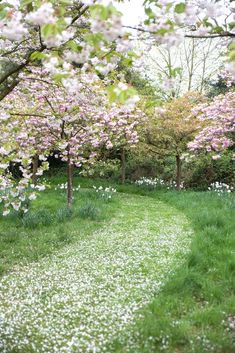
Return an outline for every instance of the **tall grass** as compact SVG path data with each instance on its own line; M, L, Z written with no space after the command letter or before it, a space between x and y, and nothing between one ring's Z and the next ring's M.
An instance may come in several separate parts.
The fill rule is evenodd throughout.
M185 191L181 192L169 191L154 191L141 189L133 185L115 185L119 192L132 193L152 197L180 210L187 216L190 221L195 233L188 256L183 266L175 273L149 306L143 309L141 318L135 326L132 341L135 341L139 353L156 353L160 352L173 353L230 353L235 352L235 331L229 323L235 321L235 302L234 298L235 286L235 203L233 195L221 197L213 193ZM112 203L103 203L97 199L91 189L93 185L100 186L106 186L111 185L104 181L75 178L75 183L79 184L84 188L78 195L74 203L74 210L82 209L89 202L100 209L102 216L95 220L78 217L75 211L72 215L65 215L66 212L58 210L64 208L65 204L64 196L53 191L47 191L33 204L32 213L44 208L56 216L60 221L37 228L25 228L19 219L12 217L0 220L0 270L4 273L12 268L15 264L36 261L40 258L48 255L69 243L79 241L110 220L121 205L119 195ZM110 352L126 353L128 342L120 341L113 344ZM52 184L61 183L65 181L62 176L51 180ZM136 348L132 353L138 353Z
M235 321L235 256L234 252L235 246L235 227L234 196L220 197L213 193L177 192L153 192L151 196L179 209L185 213L190 220L195 233L190 252L183 267L178 270L164 287L162 291L142 313L143 317L135 327L136 340L139 348L138 352L145 353L165 352L170 353L201 353L205 352L230 353L235 352L235 332L230 323ZM116 342L114 352L126 352L124 343ZM129 185L129 192L135 192Z
M4 274L18 264L25 264L33 261L37 261L41 258L49 255L72 242L76 242L85 237L89 237L92 232L103 226L105 222L110 220L115 215L115 211L119 208L119 201L118 197L111 203L105 203L98 199L93 190L89 189L84 189L79 192L75 198L72 211L67 209L65 198L63 194L52 189L40 194L39 198L32 202L29 213L25 215L21 218L16 212L7 217L0 216L0 275ZM93 204L95 211L99 210L99 217L80 217L79 210L84 208L89 202ZM57 181L61 184L61 178Z

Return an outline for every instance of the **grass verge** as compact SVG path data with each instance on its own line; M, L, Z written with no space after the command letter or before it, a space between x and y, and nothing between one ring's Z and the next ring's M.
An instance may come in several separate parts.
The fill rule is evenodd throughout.
M169 353L202 353L206 352L225 353L235 352L235 303L234 299L235 283L235 258L234 254L235 236L235 206L234 196L220 197L213 193L205 192L177 192L151 191L131 185L116 185L119 192L130 193L148 196L177 208L187 216L194 230L195 236L191 246L191 250L183 266L174 274L148 307L142 311L142 318L137 322L132 339L139 352L144 353L164 352ZM33 229L25 229L15 218L1 219L0 228L0 253L2 274L11 269L14 265L37 260L52 253L67 244L82 239L103 225L105 221L113 217L120 206L119 198L107 204L103 204L94 198L94 193L86 189L80 194L74 205L75 209L83 207L88 201L92 201L101 211L101 218L92 220L80 218L74 215L67 221ZM43 207L53 214L59 208L64 207L65 196L48 190L32 205L35 210ZM129 348L129 338L123 338L119 341L114 341L110 352L122 353L131 352ZM108 185L105 181L98 181L76 178L76 183L87 188L97 185ZM52 184L64 182L63 178L52 179Z
M139 352L144 353L162 352L173 353L201 353L205 352L230 353L235 351L235 302L234 298L235 284L235 258L234 254L235 244L235 205L233 196L220 197L213 193L179 192L150 192L142 189L137 192L144 193L177 208L185 214L190 221L195 233L190 252L183 266L175 273L148 307L142 311L143 318L136 324L136 335L132 339L138 341ZM127 352L128 340L114 343L114 352ZM136 192L131 186L127 186L128 192Z
M109 202L105 202L97 198L94 191L86 189L75 193L75 197L72 212L69 212L66 206L66 197L64 189L56 191L52 188L43 192L37 200L33 201L28 214L22 219L17 216L17 214L13 214L7 217L0 216L0 276L8 272L16 265L23 265L40 259L53 253L63 247L69 244L80 240L86 237L96 230L103 226L104 223L112 218L119 207L119 201L118 197ZM81 210L87 207L87 202L96 212L96 217L88 217L84 212L81 218Z

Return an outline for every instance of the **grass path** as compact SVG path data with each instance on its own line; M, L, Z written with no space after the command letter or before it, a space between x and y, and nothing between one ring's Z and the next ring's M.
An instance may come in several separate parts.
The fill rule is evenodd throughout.
M104 228L93 233L86 239L79 240L53 255L38 262L19 267L2 278L0 282L0 351L4 353L67 353L110 352L113 340L129 332L130 336L129 343L132 349L131 330L132 325L139 316L140 309L149 303L165 282L170 275L182 262L191 242L192 231L186 217L178 211L159 201L146 197L126 195L118 195L121 199L121 206L114 219L107 222Z

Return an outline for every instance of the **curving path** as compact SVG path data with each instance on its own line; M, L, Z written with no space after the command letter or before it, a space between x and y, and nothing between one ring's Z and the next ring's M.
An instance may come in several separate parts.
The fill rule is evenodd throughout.
M122 207L114 219L102 229L92 234L88 239L79 241L51 257L18 269L4 277L0 282L0 351L4 353L45 353L69 353L108 352L107 347L116 337L121 337L124 332L131 332L131 326L138 317L140 308L149 303L162 286L171 272L182 262L189 247L192 235L192 231L188 222L184 215L167 205L147 197L124 195L119 195L122 201Z

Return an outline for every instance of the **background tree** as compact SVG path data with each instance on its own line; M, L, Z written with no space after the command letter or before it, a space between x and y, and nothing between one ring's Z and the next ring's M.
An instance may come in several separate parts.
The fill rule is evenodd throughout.
M222 57L226 51L226 40L222 38L216 39L185 38L178 46L174 47L163 45L158 46L154 45L150 46L149 50L144 50L145 46L143 44L143 49L144 53L141 57L137 70L141 77L146 75L152 86L158 94L158 98L165 100L180 96L189 91L197 91L201 93L205 92L208 80L215 79L223 64Z
M193 112L197 120L201 122L206 122L207 126L200 130L192 143L191 141L188 145L191 151L203 150L203 149L212 154L212 158L216 159L220 158L220 152L224 151L234 145L235 121L235 92L229 92L224 95L220 95L215 97L212 102L208 104L204 104L195 108Z
M18 153L18 159L21 163L20 154L25 153L33 164L33 172L27 176L35 182L35 177L39 172L35 171L35 158L39 156L40 160L46 160L49 155L57 151L56 156L67 164L67 205L71 208L73 196L73 169L89 162L94 162L94 158L98 156L98 150L101 145L110 148L115 144L121 146L137 143L137 133L134 129L138 123L137 116L142 114L140 110L134 111L134 105L124 106L110 105L101 80L93 74L80 75L80 90L72 96L60 82L56 83L46 70L32 68L27 76L4 101L5 106L13 120L14 125L18 127L13 140L18 144L13 146ZM7 137L11 134L10 126L8 126ZM7 163L5 169L9 168ZM120 89L124 89L123 84Z
M168 156L174 156L176 164L176 178L177 188L180 189L182 180L182 161L183 155L187 150L187 145L192 139L201 126L201 122L194 118L191 113L192 108L202 100L201 95L194 93L188 93L182 97L173 99L171 102L167 103L161 108L156 108L155 113L150 116L147 124L146 133L146 142L150 145L153 152L157 154L160 158L164 158Z

